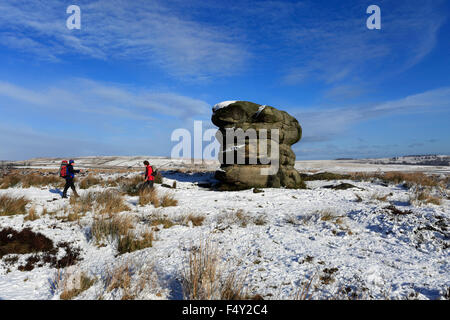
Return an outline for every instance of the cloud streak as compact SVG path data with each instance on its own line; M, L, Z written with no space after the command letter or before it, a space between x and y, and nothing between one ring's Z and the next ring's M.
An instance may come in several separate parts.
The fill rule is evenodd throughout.
M106 115L138 120L151 120L154 116L163 115L183 120L193 117L209 115L209 104L201 100L169 92L153 92L147 89L133 89L114 84L107 84L87 79L72 79L63 83L49 86L43 89L39 88L27 88L7 82L0 82L0 96L22 104L14 104L30 108L40 107L49 110L60 110L63 105L65 109L84 113ZM6 107L5 103L1 103Z
M397 1L394 8L390 2L382 4L382 29L378 31L368 30L365 26L365 8L364 3L356 4L352 2L342 4L344 15L335 14L330 7L330 14L322 19L315 19L323 15L319 12L323 9L313 3L309 4L308 16L302 17L302 25L294 25L286 35L289 42L288 56L295 57L295 61L290 60L286 65L286 71L283 81L287 84L295 84L310 80L319 80L329 84L336 84L346 80L358 80L371 78L370 81L378 80L406 70L417 64L431 52L436 45L437 33L447 18L445 12L439 10L441 2L427 2L409 1L403 4Z
M297 110L294 114L302 125L304 134L302 142L309 143L322 142L330 140L346 131L354 125L369 120L396 114L405 114L431 112L436 112L442 110L448 110L450 107L450 86L408 96L400 99L385 102L366 107L345 107L326 109L319 109L313 110L309 109Z
M0 43L6 46L35 54L42 59L55 61L66 55L75 53L98 59L122 59L136 61L158 68L162 68L173 76L196 80L207 79L213 76L225 76L241 68L248 54L245 48L239 45L234 35L228 33L226 29L191 20L187 15L177 14L162 1L124 1L120 0L98 1L80 1L82 16L82 29L77 31L68 30L65 26L66 15L64 6L59 0L28 2L24 1L2 2L0 8Z

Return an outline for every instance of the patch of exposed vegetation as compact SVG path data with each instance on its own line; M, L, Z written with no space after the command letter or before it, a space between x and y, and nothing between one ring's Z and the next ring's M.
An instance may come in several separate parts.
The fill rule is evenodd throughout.
M325 180L329 181L330 180L338 180L349 179L351 175L333 173L327 172L320 172L322 173L310 174L306 174L302 173L300 174L303 181Z
M32 270L36 267L41 267L46 264L50 264L50 267L59 268L63 268L75 264L80 258L80 249L73 249L68 243L64 242L60 243L55 247L52 240L39 233L33 232L30 228L26 228L20 231L17 231L11 228L7 228L0 231L0 259L5 255L9 255L34 254L26 259L26 264L18 267L18 270L23 271L28 271ZM58 258L58 253L61 248L66 252L63 257Z
M389 210L392 214L397 215L405 215L412 214L412 211L410 210L406 210L404 211L400 210L393 205L390 205L384 208L385 209Z
M25 214L27 213L26 209L26 205L31 201L29 200L22 196L22 197L11 196L6 194L2 194L4 195L0 195L0 216L7 216L21 214Z
M337 190L346 190L351 188L355 188L363 190L365 189L360 188L348 183L340 183L342 184L334 185L329 185L323 186L323 188L327 188Z

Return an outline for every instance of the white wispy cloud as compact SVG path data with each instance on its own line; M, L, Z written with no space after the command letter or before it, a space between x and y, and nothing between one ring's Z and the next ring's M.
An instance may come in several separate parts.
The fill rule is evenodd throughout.
M235 35L227 33L227 29L191 20L188 16L179 14L167 7L164 1L128 1L120 0L98 1L79 1L78 4L81 8L82 24L81 30L69 30L64 26L67 16L64 4L57 0L31 1L3 1L0 6L0 44L37 55L43 59L58 60L62 55L75 53L98 59L124 59L142 62L154 67L161 67L173 76L189 79L204 79L214 76L228 75L241 68L248 54L245 48L237 43Z
M304 135L302 142L322 142L330 140L343 133L354 125L368 120L396 114L409 114L414 113L437 112L441 110L448 110L450 107L450 86L441 88L407 96L403 98L385 102L366 107L347 107L325 108L295 108L294 116L298 119L303 129Z
M333 8L328 8L330 12L326 17L321 13L323 9L310 2L306 15L301 16L300 23L292 26L286 33L286 38L289 43L287 56L291 57L285 65L284 83L294 84L310 80L319 80L329 84L334 84L346 80L366 80L373 81L385 78L406 70L421 62L433 49L437 42L438 31L447 18L447 14L439 9L442 1L430 2L416 1L412 0L407 2L385 2L382 6L382 30L368 30L365 26L365 9L367 4L350 2L342 4L343 16L333 13Z
M202 100L171 92L158 91L142 88L75 78L51 84L18 85L10 82L0 81L0 134L0 159L23 159L39 156L89 155L112 154L142 154L165 155L170 154L170 131L178 127L191 128L193 119L206 119L210 117L210 105ZM23 118L18 115L28 115Z
M35 157L59 156L73 157L77 155L90 155L95 154L100 155L119 154L124 148L116 144L105 143L97 139L92 139L80 138L76 136L50 134L33 128L27 125L15 123L15 124L0 122L0 159L5 160L23 160Z
M43 111L64 108L91 114L100 114L138 120L151 120L160 115L170 116L181 120L210 114L210 105L202 100L193 98L170 92L157 92L142 88L131 88L114 84L107 84L87 79L72 79L64 82L37 88L28 88L11 83L0 81L0 97L8 98L16 102L13 107L21 106L28 108L40 107ZM7 109L6 102L0 103Z

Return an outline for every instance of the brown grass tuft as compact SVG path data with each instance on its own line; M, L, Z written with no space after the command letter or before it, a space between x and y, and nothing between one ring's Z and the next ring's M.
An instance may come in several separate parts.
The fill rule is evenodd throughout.
M177 206L178 202L179 201L175 199L173 195L169 193L165 193L160 199L161 203L161 206L164 207L173 206Z
M160 172L158 171L157 170L156 176L154 178L154 183L157 184L162 184L163 182L163 178Z
M125 203L122 195L114 190L103 190L105 191L97 192L89 191L82 194L80 197L76 198L74 197L70 198L70 203L75 214L76 213L84 213L90 211L97 211L102 214L106 213L111 214L129 210L129 207Z
M131 196L136 196L139 194L140 188L143 182L143 176L141 175L136 175L134 176L129 178L121 177L114 180L110 180L109 179L108 184L114 186L118 185L120 191L125 193Z
M101 179L90 174L89 175L81 180L79 184L79 188L82 189L87 189L93 186L103 184L103 182Z
M0 189L6 189L11 188L15 186L21 182L21 176L17 174L10 174L0 178Z
M35 172L29 172L27 173L12 173L0 178L0 189L5 189L17 186L20 184L22 188L37 187L47 186L49 185L57 187L64 187L64 180L57 175L53 173Z
M195 215L191 213L184 219L184 220L187 225L190 222L192 222L192 225L195 226L200 226L202 225L204 220L205 220L205 217L201 215Z
M0 216L7 216L19 214L25 214L27 213L25 208L26 206L30 201L24 197L16 197L5 194L0 196Z
M394 172L378 173L366 173L356 172L350 174L350 179L355 180L366 180L379 179L388 184L392 183L396 184L405 183L407 187L411 187L415 185L419 185L425 187L431 187L440 185L440 179L435 176L429 176L422 172L402 172L392 171Z
M169 228L175 225L175 222L164 216L158 213L156 213L150 217L149 223L150 225L155 227L161 225L163 225L163 228Z
M115 216L112 218L108 218L103 216L95 219L91 227L91 234L96 240L98 244L104 239L109 239L113 241L120 238L120 237L129 234L130 230L134 228L134 218L130 215L124 215L120 216Z
M157 188L145 188L139 192L139 203L142 207L150 203L154 205L155 209L156 208L160 206L160 200L158 197L158 193L156 189Z
M223 267L220 262L217 248L212 246L207 240L197 248L191 250L182 274L182 279L183 293L186 299L195 300L204 300L223 299L230 300L234 299L239 300L243 299L248 296L244 292L244 284L245 278L237 276L237 272L231 272L224 276Z
M122 294L125 296L129 296L129 292L131 291L131 281L133 273L131 265L127 262L118 266L111 270L108 270L106 281L106 290L109 292L113 290L122 289L124 293Z
M100 213L107 213L111 214L129 210L129 207L125 204L123 196L115 190L105 190L100 192L96 198L97 203L100 208Z
M414 195L410 198L410 202L417 204L425 203L427 204L442 205L443 200L439 197L431 195L429 191L425 190L421 191L417 190Z
M39 215L37 214L35 206L34 205L29 209L28 214L24 219L25 220L29 221L33 221L39 219Z
M70 279L67 277L63 283L63 291L60 296L60 299L64 300L68 300L72 299L88 289L95 283L95 279L93 279L88 276L83 272L82 272L79 277L78 277L74 279ZM70 283L71 285L68 284Z
M120 255L121 254L127 253L131 252L144 249L152 246L153 241L154 239L153 232L147 231L141 235L139 239L136 239L136 236L130 232L124 236L120 237L118 240L118 244L117 249Z
M311 289L311 285L315 277L315 275L313 275L310 279L309 281L303 283L303 286L298 289L295 295L294 300L310 300L312 296L311 292L310 294Z

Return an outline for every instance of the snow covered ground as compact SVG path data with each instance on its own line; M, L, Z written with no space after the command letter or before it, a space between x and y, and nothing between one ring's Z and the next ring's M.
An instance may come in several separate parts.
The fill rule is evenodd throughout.
M410 158L406 157L398 158L399 162L394 164L390 158L382 159L332 160L308 160L296 161L295 168L303 172L327 171L332 172L361 172L394 171L413 172L422 171L430 173L435 173L450 174L450 166L424 165L419 163L430 160L423 155L424 159L415 157ZM201 169L205 171L212 171L216 170L220 167L220 163L216 160L207 160L199 161L200 164L193 165L190 159L173 159L166 157L144 156L102 156L98 157L82 157L74 158L78 167L87 168L142 168L142 161L147 160L153 165L158 168L168 170L173 169L194 168ZM24 161L15 161L10 163L31 168L59 168L61 161L68 159L56 158L37 158ZM439 156L439 159L449 158L450 156Z
M48 212L56 211L56 215L44 215L33 221L25 221L23 215L0 216L0 229L10 227L20 231L27 226L56 242L67 241L74 247L81 249L81 262L59 271L48 266L38 267L30 271L20 271L16 268L28 257L23 254L15 264L0 261L0 299L60 299L61 290L57 280L69 275L75 277L83 272L96 280L93 285L73 299L119 299L124 296L121 290L105 290L105 281L112 270L126 264L131 265L136 278L139 271L151 266L154 284L134 298L141 299L183 299L180 278L186 265L189 252L207 240L216 247L220 254L224 274L229 272L245 277L245 285L249 293L261 295L265 299L294 299L300 290L311 280L311 294L313 299L343 298L353 295L367 299L448 299L450 285L449 244L450 202L445 195L440 205L410 202L413 191L400 185L388 185L376 182L334 181L307 181L307 190L265 189L259 193L248 190L232 192L219 192L200 187L199 183L213 180L212 172L185 173L165 171L164 183L171 185L176 180L176 189L169 189L156 184L159 193L171 192L178 201L178 206L156 208L151 204L139 206L138 197L126 196L130 216L136 217L137 229L144 228L150 216L161 215L178 222L189 214L205 216L202 226L176 224L169 228L158 227L152 247L121 255L117 254L116 243L111 241L99 247L89 235L95 214L89 212L78 221L64 221L56 217L65 215L64 208L69 206L69 200L60 198L59 190L50 186L39 188L13 188L0 190L0 196L4 194L24 196L33 201L28 207L35 206L38 214L45 208ZM343 182L351 183L357 187L345 190L335 190L323 187ZM409 214L399 215L388 209L389 204L398 209ZM94 190L104 190L99 185L87 190L79 190L80 194ZM116 163L123 165L124 161L115 158ZM333 166L334 171L342 172L338 166ZM109 178L105 172L101 178ZM130 161L140 162L141 158Z

